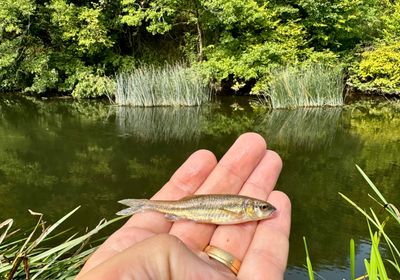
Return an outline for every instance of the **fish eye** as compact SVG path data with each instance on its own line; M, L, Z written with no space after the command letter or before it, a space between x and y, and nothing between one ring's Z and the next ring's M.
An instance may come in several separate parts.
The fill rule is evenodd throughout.
M266 205L261 205L261 209L263 210L267 210L268 206Z

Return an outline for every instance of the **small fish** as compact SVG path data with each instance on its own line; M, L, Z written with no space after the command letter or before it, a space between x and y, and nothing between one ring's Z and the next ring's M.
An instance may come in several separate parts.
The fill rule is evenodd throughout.
M277 209L272 205L265 201L245 196L237 195L215 194L209 195L193 195L174 201L153 200L141 199L125 199L118 202L130 207L117 213L117 215L130 215L148 210L153 211L157 211L165 214L166 219L171 221L186 220L192 220L198 223L225 224L235 224L266 219Z

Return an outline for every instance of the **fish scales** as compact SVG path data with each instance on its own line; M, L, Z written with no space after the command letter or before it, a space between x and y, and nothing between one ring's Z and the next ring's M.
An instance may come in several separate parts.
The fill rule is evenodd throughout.
M116 213L122 215L128 215L148 210L157 211L166 214L166 218L172 220L189 219L201 223L226 224L233 224L256 220L264 219L268 217L276 210L274 206L265 201L245 196L237 195L230 195L216 194L212 195L195 195L186 197L176 201L151 200L135 199L126 199L119 202L131 207Z
M201 196L197 196L189 197L183 200L171 202L172 201L155 201L151 207L154 210L160 211L165 213L174 215L179 217L201 221L223 221L232 219L232 213L241 213L244 209L243 204L245 200L240 199L236 196L232 197L231 196L217 197L210 195L203 195Z

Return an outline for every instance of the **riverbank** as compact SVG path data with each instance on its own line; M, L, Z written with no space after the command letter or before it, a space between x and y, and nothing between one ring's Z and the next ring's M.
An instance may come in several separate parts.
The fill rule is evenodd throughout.
M23 2L8 2L0 7L0 14L3 18L0 30L0 92L18 92L42 96L54 93L62 95L71 95L75 98L94 98L113 95L115 91L115 77L120 74L129 73L145 65L160 66L182 62L198 73L198 77L216 93L227 90L234 93L268 94L275 70L284 67L301 67L311 63L321 63L343 68L345 73L359 89L370 88L398 92L400 86L398 77L400 28L400 4L396 1L364 0L346 3L336 0L328 5L323 1L304 1L297 3L246 1L228 0L223 2L207 1L199 3L169 2L154 0L150 6L147 2L133 3L126 1L106 2L102 1L84 2L53 0L48 3L34 2L27 0Z

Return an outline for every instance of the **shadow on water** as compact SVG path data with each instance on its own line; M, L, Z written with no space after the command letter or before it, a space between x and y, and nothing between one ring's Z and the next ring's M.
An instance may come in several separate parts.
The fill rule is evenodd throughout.
M399 107L358 104L351 107L318 109L277 110L269 111L254 109L247 104L231 104L232 100L224 100L209 106L190 108L135 108L111 106L100 102L79 102L54 100L38 101L34 99L0 98L0 221L13 216L18 226L31 221L27 208L43 213L54 221L78 205L83 206L78 215L70 220L70 225L80 229L96 225L101 218L111 218L121 207L116 203L119 199L149 197L157 191L192 152L201 148L210 149L220 158L238 136L245 131L257 131L267 139L268 147L281 155L284 166L276 188L289 194L292 204L292 215L291 246L286 279L308 279L304 268L305 258L302 236L306 237L315 270L326 279L337 279L348 278L348 246L350 238L355 238L357 244L357 274L362 273L362 260L369 248L367 227L364 219L339 197L338 192L342 192L365 208L371 205L367 195L368 187L355 168L355 164L359 164L392 203L400 200L399 183L400 179L398 151L400 147L400 120Z

